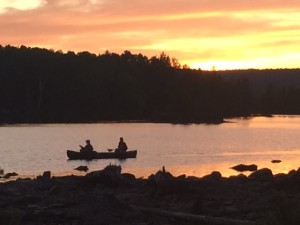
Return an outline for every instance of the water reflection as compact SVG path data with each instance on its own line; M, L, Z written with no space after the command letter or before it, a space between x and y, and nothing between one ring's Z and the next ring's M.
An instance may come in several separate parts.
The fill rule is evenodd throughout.
M0 167L7 172L16 172L22 175L26 174L31 176L35 176L49 169L55 175L78 174L74 169L82 164L88 166L90 171L102 169L109 164L121 165L124 172L134 173L137 177L146 177L164 167L175 175L203 176L209 174L213 171L220 171L223 176L237 175L239 173L229 168L238 164L257 164L259 168L269 167L275 173L286 173L299 167L300 143L300 117L296 116L288 117L276 116L274 117L257 117L249 119L231 119L229 123L218 125L205 125L199 124L183 125L140 123L74 124L56 124L38 125L6 126L0 127L0 136L1 148ZM79 150L78 144L87 139L91 140L95 149L99 151L105 151L109 148L116 148L119 137L125 137L129 149L138 149L137 158L120 161L116 159L85 161L67 161L66 149ZM275 164L270 161L278 158L283 162Z

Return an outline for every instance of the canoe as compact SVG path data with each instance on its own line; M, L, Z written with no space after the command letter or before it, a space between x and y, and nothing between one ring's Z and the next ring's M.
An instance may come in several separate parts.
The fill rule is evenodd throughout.
M83 160L102 159L109 159L113 158L120 159L132 158L136 158L137 152L137 150L131 150L124 152L98 152L94 151L90 153L83 153L76 151L71 150L67 150L67 155L69 159L74 160Z

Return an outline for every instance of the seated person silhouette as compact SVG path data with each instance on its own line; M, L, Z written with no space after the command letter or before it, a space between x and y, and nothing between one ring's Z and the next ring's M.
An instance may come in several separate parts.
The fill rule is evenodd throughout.
M80 148L80 152L85 153L89 153L93 152L93 147L90 142L90 140L86 140L86 145L84 147L80 145L79 145L81 149Z
M118 146L115 150L115 152L126 152L126 151L128 148L125 142L124 141L123 137L120 137L120 140Z

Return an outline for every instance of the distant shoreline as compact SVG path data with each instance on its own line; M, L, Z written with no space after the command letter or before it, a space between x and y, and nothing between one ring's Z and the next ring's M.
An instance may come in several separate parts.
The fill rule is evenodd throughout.
M152 123L173 124L219 124L227 122L228 119L239 118L247 118L263 116L264 117L272 117L276 115L270 114L254 114L252 115L238 116L234 117L230 117L212 120L197 120L193 121L185 120L156 120L158 119L150 120L105 120L85 121L72 121L74 122L66 121L54 121L48 122L50 121L40 122L27 122L21 123L17 122L13 123L0 123L0 125L16 125L37 124L35 125L44 124L82 124L105 123L109 124L110 123ZM285 115L288 116L290 115Z

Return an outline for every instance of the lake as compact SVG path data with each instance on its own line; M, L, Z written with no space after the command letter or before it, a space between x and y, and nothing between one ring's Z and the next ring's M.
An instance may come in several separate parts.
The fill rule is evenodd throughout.
M257 164L259 168L269 167L274 173L286 173L293 169L298 169L300 162L300 116L276 116L272 117L253 117L248 119L238 118L231 119L227 122L218 125L194 124L188 125L153 123L107 123L85 124L56 124L0 126L0 168L4 169L4 173L15 172L24 177L33 177L49 170L55 175L80 174L86 174L73 169L84 164L92 171L101 169L110 164L121 165L122 171L132 173L139 177L147 177L164 167L174 175L179 175L183 174L200 177L209 174L213 171L220 171L223 176L237 175L239 173L229 168L237 164ZM66 149L79 150L79 144L84 145L86 139L90 139L96 151L105 151L109 148L115 148L118 143L119 137L124 137L129 149L138 149L137 158L123 160L111 159L87 161L71 161L67 159ZM270 163L275 159L283 160L281 163Z

